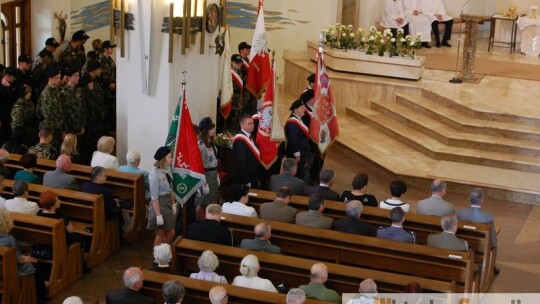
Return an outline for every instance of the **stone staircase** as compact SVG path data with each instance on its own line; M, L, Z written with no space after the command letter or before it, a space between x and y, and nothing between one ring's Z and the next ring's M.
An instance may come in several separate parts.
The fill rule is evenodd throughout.
M397 93L395 100L370 100L370 109L347 107L347 124L339 123L342 131L339 142L395 174L412 179L442 178L460 185L490 187L493 196L511 201L540 204L540 122L538 118L482 111L451 100L424 89L420 96ZM371 140L360 145L354 144L358 134L372 134ZM344 129L359 123L364 124L360 132L348 132ZM386 150L380 148L383 141ZM392 151L393 146L397 151Z

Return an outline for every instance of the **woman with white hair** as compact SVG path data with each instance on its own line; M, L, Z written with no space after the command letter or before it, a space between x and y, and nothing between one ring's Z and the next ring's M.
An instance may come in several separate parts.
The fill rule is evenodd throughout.
M141 153L137 150L129 150L126 155L126 160L127 164L119 167L118 171L135 174L139 174L143 175L144 179L145 191L145 198L150 201L149 182L148 177L149 173L146 171L139 168L141 160Z
M169 244L163 242L162 244L155 246L153 250L154 264L152 270L157 272L173 274L176 272L171 268L169 264L172 258L171 248Z
M237 276L233 281L232 285L255 289L263 290L278 293L272 282L267 279L264 279L257 276L260 267L258 259L255 255L250 254L245 257L241 262L240 267L240 272L243 276Z
M190 278L221 283L228 284L227 279L223 276L218 275L215 270L219 265L219 261L217 256L210 250L205 250L201 255L198 260L198 266L200 271L197 273L191 273Z
M118 159L114 156L110 154L114 151L115 143L115 138L107 136L102 136L99 140L97 144L97 150L93 153L91 161L91 167L101 166L107 169L118 169L119 165Z

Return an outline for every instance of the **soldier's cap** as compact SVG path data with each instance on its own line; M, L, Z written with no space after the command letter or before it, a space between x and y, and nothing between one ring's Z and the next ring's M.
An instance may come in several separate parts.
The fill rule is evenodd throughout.
M39 52L38 56L41 58L48 57L46 56L50 57L53 57L53 55L50 51L44 50L43 50Z
M54 37L51 37L46 40L45 45L56 47L60 46L60 42L59 44Z
M76 73L81 71L79 66L74 66L72 67L66 68L63 73L64 76L74 76L72 75Z
M25 54L21 54L18 58L18 62L24 62L29 64L33 63L33 61L30 57L29 55Z
M83 40L89 39L90 37L86 34L84 30L77 30L72 36L72 40L78 41Z
M205 130L210 130L214 128L215 126L215 125L210 117L204 117L200 122L198 127L200 131Z
M307 81L311 83L314 83L315 81L315 75L314 73L312 74L307 77Z
M94 61L90 61L87 65L87 69L86 67L87 72L91 72L100 68L101 68L101 63L96 60L92 60Z
M301 94L300 99L305 103L309 102L314 96L314 90L310 89L307 89Z
M242 57L238 54L235 54L231 56L231 62L238 63L242 63L243 61Z
M16 76L16 69L13 67L6 67L4 70L4 75Z
M251 49L251 45L244 41L242 42L238 45L238 49L239 51L243 49Z
M89 74L85 74L85 75L81 77L79 81L79 85L82 87L86 87L89 83L93 83L93 81L90 75Z
M160 160L162 159L170 153L171 153L170 149L168 147L164 146L158 148L154 155L154 159L156 160Z
M110 48L114 48L118 45L114 44L111 44L111 41L107 40L108 41L104 41L102 44L102 49Z
M49 67L46 71L45 73L48 78L52 78L60 74L60 69L57 67Z
M98 58L98 54L95 51L91 50L93 51L88 51L87 54L87 60L93 59L97 59Z
M304 103L302 99L298 99L294 101L291 105L289 109L291 111L292 111L304 105Z

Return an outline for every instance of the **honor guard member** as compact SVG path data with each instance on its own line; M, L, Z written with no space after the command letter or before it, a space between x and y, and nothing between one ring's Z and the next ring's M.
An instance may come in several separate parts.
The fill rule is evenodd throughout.
M231 103L231 110L225 121L225 129L231 129L234 133L238 132L240 123L239 119L243 112L243 102L244 80L242 79L241 72L242 60L240 55L235 54L231 56L231 74L233 89L233 94Z
M66 69L70 67L82 66L84 64L79 57L79 48L83 42L85 38L83 37L88 37L84 32L78 31L72 35L72 38L65 48L62 52L59 59L59 64L62 69ZM84 61L86 60L84 57Z
M61 139L61 130L64 119L64 108L61 103L60 97L61 87L61 74L59 69L55 67L51 67L46 71L46 75L48 78L48 82L41 94L38 103L36 111L36 115L41 122L40 124L40 128L45 127L50 127L53 133L54 146L59 146Z
M235 165L233 177L234 184L247 185L253 188L259 188L259 165L260 153L251 134L254 129L253 117L244 114L240 118L240 130L233 139L233 152L235 161Z
M303 100L299 99L294 101L290 107L291 114L285 125L285 133L287 141L286 152L286 156L289 158L295 158L298 163L296 177L297 177L305 181L309 181L309 172L312 159L312 153L309 141L309 129L302 120L302 118L305 114L305 108Z
M37 105L39 97L40 97L41 93L47 84L48 82L48 77L46 76L46 72L49 68L53 67L57 67L59 65L55 61L53 55L50 51L43 49L38 55L39 59L38 63L34 67L32 72L33 88L33 94L32 99L35 105Z
M249 67L249 58L251 50L251 45L246 42L240 42L238 46L238 50L240 57L241 55L242 61L241 74L243 78L247 77L247 75Z
M31 86L31 73L33 60L31 59L29 55L25 54L21 54L18 58L18 67L16 70L16 76L15 74L16 79L12 85L16 88L18 96L23 94L26 86Z
M51 53L51 54L55 54L54 53L60 45L54 37L51 37L47 39L45 43L45 47L41 50L43 51L47 51ZM37 66L39 64L40 60L41 57L39 53L38 54L35 58L35 66Z
M78 35L82 38L80 44L77 48L77 58L80 63L80 66L84 66L86 62L87 58L86 57L85 44L90 37L86 34L84 30L80 30L75 33Z
M302 118L303 123L309 128L313 110L314 100L314 94L315 74L312 74L307 77L308 85L306 89L303 92L300 97L304 103L306 109L305 114ZM320 180L319 175L324 163L324 155L321 154L316 143L310 139L310 145L313 157L309 174L310 180L305 182L311 185L319 185Z
M102 43L102 47L103 51L100 53L99 60L101 67L101 75L104 97L104 101L106 109L106 115L105 120L107 124L107 131L112 132L116 131L116 65L111 55L114 53L114 48L117 46L108 40Z
M67 78L67 82L62 89L60 96L62 103L66 108L65 112L70 114L65 116L65 121L63 131L65 133L71 133L79 136L84 133L84 126L86 119L86 111L82 96L82 91L78 87L80 76L80 68L69 68L64 74Z

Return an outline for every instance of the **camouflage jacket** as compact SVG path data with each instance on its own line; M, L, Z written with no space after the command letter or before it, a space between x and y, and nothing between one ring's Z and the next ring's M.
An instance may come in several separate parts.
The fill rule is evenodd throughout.
M83 101L82 92L80 88L73 88L66 84L62 89L60 95L61 104L62 104L64 108L62 112L66 114L64 118L63 131L67 133L79 134L82 127L83 129L85 124L86 118L86 110L84 106Z
M99 60L101 67L101 74L100 76L105 90L107 90L109 85L116 82L116 66L114 61L112 57L108 57L102 53L100 53L98 61Z
M52 87L47 85L42 92L38 101L36 112L37 117L41 122L40 126L46 125L52 129L57 130L61 130L64 122L64 111L61 103L60 96L60 89Z
M28 153L32 153L36 154L38 158L40 158L54 160L57 158L58 154L57 149L52 146L54 145L50 144L46 144L38 143L39 144L33 146L28 149Z
M80 67L84 64L83 63L79 57L77 48L73 48L68 42L65 49L62 52L60 56L59 61L60 66L62 70L72 67Z
M17 128L21 128L30 129L30 128L34 129L38 126L35 125L36 119L35 115L36 115L35 107L32 101L28 99L28 101L23 98L19 98L13 107L11 113L12 122L11 125L13 130Z
M89 90L81 89L83 103L85 107L86 113L86 120L85 129L86 133L93 133L100 134L104 126L104 116L105 118L103 95L100 83L96 81L94 84L94 90Z

